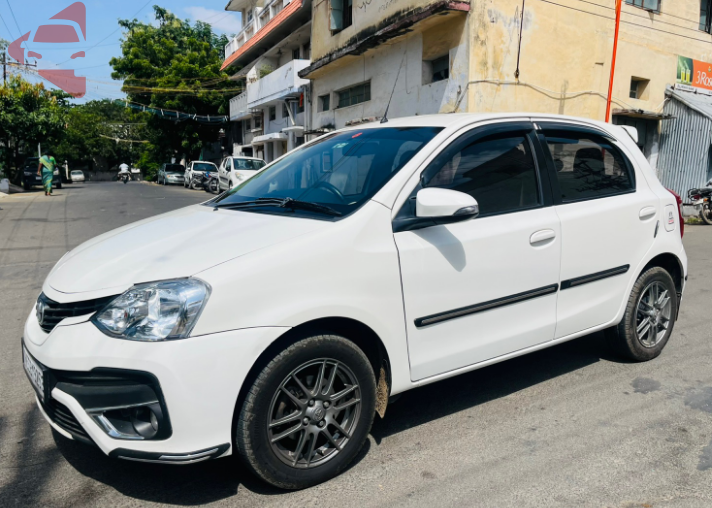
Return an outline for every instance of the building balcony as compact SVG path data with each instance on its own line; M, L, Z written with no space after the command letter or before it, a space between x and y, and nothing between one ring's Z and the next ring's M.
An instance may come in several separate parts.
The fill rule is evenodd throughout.
M246 22L243 28L225 47L225 59L228 59L232 54L236 52L254 36L259 30L267 25L289 4L294 0L271 0L263 8L255 7L255 13L252 18Z
M311 0L271 0L262 8L255 7L252 19L247 21L243 28L225 47L225 58L221 69L225 69L231 66L243 66L254 60L279 43L289 34L293 33L311 20ZM227 10L232 10L229 4ZM241 7L242 3L236 6Z
M252 116L248 108L247 93L246 91L236 96L231 99L229 104L230 112L230 120L235 121L243 119Z
M247 88L246 108L255 108L266 104L273 101L285 98L289 96L296 96L299 92L299 88L309 84L308 80L300 78L298 72L312 64L310 60L299 60L291 61L258 80L253 83L248 83ZM231 120L232 118L232 100L231 102Z

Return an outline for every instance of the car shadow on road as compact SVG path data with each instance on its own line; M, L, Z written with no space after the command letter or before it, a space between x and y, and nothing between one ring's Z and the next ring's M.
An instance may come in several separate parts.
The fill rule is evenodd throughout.
M389 406L385 420L376 419L371 433L377 445L386 437L511 394L603 360L621 361L609 351L602 334L598 333L583 338L407 392L395 403ZM58 449L71 466L83 475L110 486L125 495L139 500L189 506L217 501L234 496L243 488L260 495L279 495L287 492L272 487L260 481L234 456L188 466L177 466L131 462L108 458L98 449L65 439L55 433L55 441ZM370 453L376 453L368 441L348 469L352 468Z
M126 496L144 501L187 506L206 504L235 496L242 487L259 495L281 495L289 492L271 486L256 478L242 463L236 456L232 456L187 466L139 463L110 458L102 453L99 449L66 439L53 431L55 443L60 452L71 466L81 474L94 480L106 484ZM368 441L347 470L355 466L368 454L370 444Z
M388 406L385 419L376 418L371 432L378 445L383 438L520 391L557 377L580 369L603 360L618 362L626 362L611 352L603 334L599 332L553 347L529 354L406 392L393 404Z

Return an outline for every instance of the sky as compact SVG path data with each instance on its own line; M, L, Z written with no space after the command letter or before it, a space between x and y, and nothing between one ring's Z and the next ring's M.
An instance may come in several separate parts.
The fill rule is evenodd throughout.
M198 20L210 23L216 33L232 34L240 31L240 14L225 11L228 0L124 0L117 1L95 0L84 0L87 15L86 42L78 29L80 42L75 44L41 44L41 51L32 41L36 28L57 13L72 4L76 0L0 0L0 37L10 42L32 30L30 41L23 43L26 58L32 48L42 55L42 59L28 58L32 64L36 59L39 69L75 69L76 76L87 76L87 93L83 99L75 99L76 103L105 98L122 98L121 83L111 79L112 68L108 63L112 56L121 56L120 44L122 32L117 22L118 19L136 19L146 22L154 22L153 5L158 5L169 10L182 19ZM25 73L26 77L36 82L41 80L48 88L56 88L37 75ZM71 45L70 54L80 49L85 52L85 57L70 58L67 51Z

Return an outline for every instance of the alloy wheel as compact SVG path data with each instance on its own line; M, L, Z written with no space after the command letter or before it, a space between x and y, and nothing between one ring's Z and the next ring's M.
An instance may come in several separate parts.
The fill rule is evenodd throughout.
M636 334L639 341L644 347L652 348L662 341L666 334L671 320L672 304L671 297L668 290L665 285L658 281L653 281L642 291L637 305L636 328Z
M305 469L319 466L332 459L343 450L356 429L361 409L361 390L354 374L348 366L336 360L323 358L305 363L294 370L283 380L273 397L270 405L267 431L272 450L281 461L292 467Z

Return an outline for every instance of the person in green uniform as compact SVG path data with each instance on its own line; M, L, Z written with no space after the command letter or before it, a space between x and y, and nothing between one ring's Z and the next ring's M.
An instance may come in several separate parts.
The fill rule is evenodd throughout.
M50 155L43 155L40 159L38 167L38 175L41 175L43 184L45 191L45 195L48 196L52 194L53 175L57 164L55 158Z

